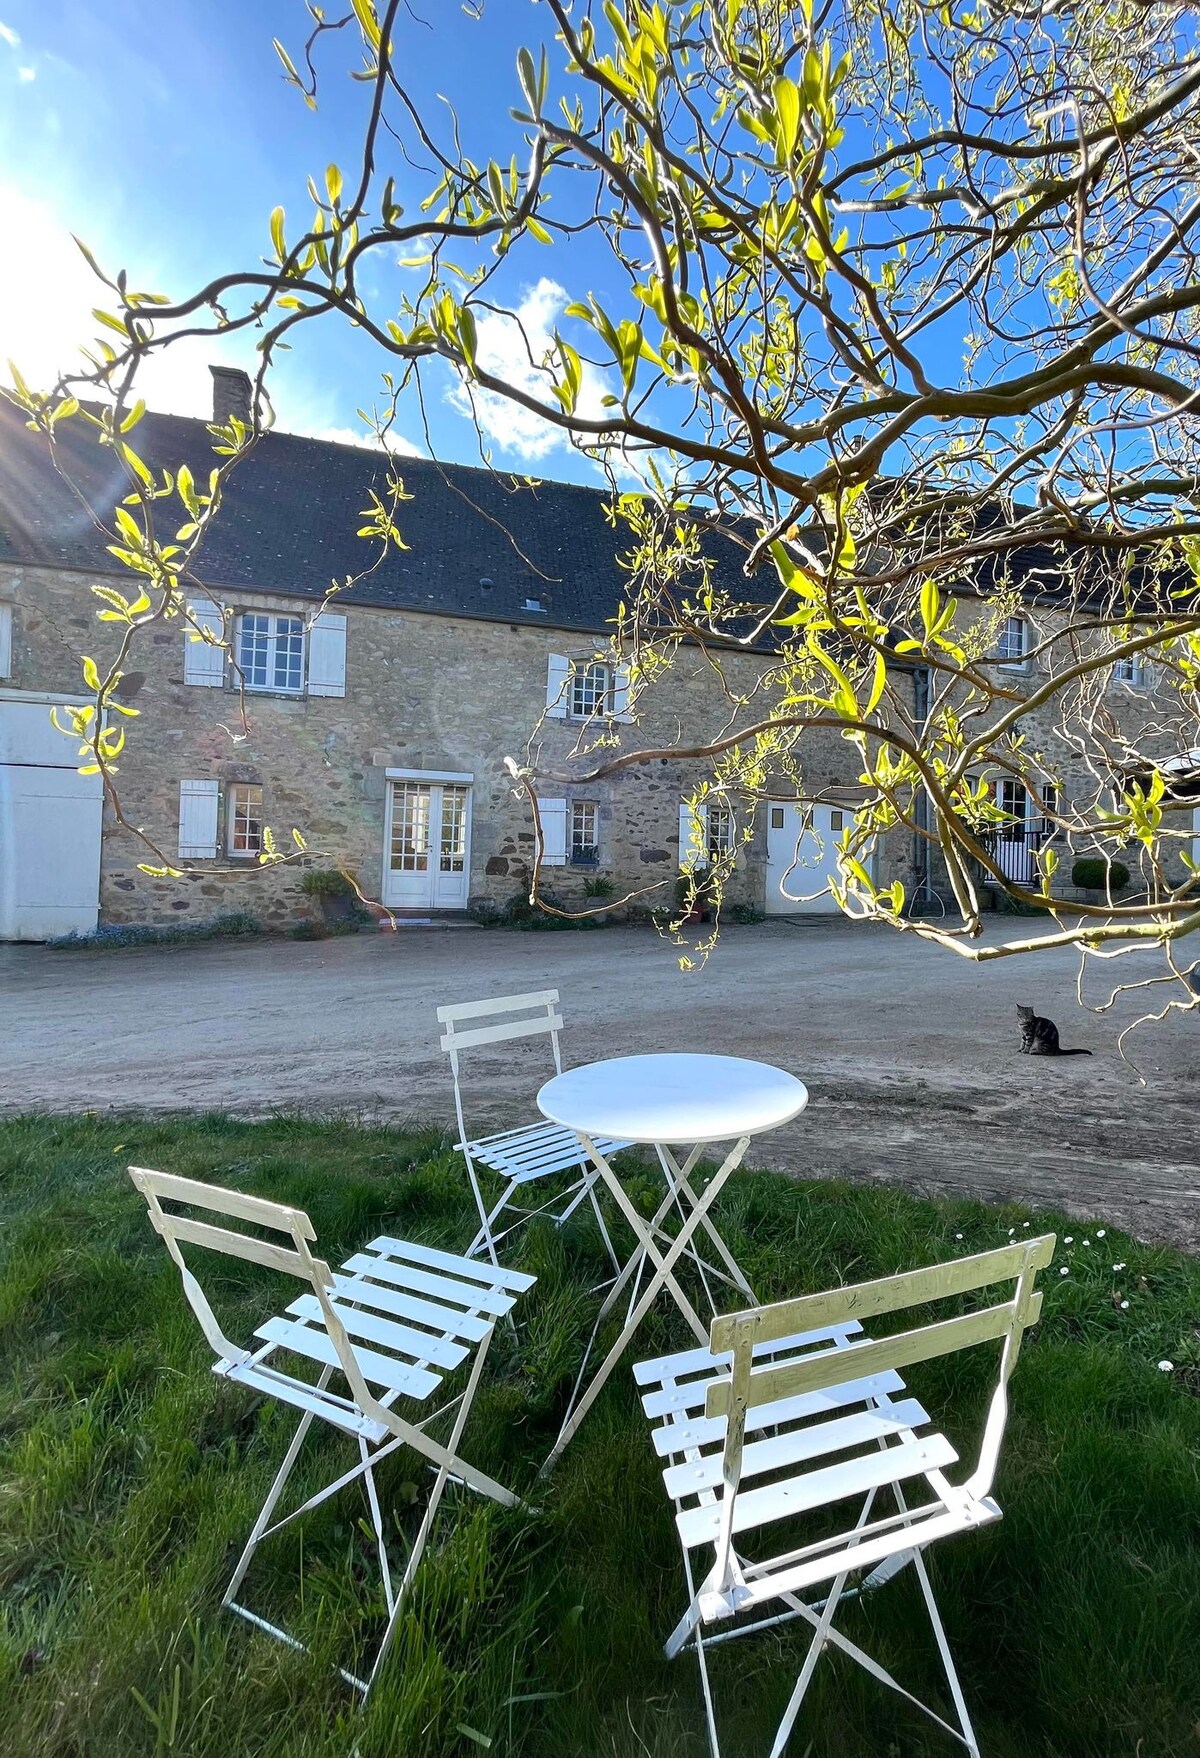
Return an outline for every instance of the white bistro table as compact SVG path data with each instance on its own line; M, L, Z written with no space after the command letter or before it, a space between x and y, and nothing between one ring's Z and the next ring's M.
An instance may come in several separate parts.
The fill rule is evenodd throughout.
M614 1058L575 1068L553 1078L538 1092L537 1105L546 1117L575 1131L636 1237L635 1249L603 1302L562 1429L543 1470L551 1467L569 1442L660 1292L667 1290L702 1345L707 1345L709 1326L696 1311L674 1272L685 1253L698 1265L711 1307L716 1311L706 1271L735 1287L751 1306L757 1299L708 1215L729 1176L740 1163L752 1137L786 1123L808 1104L808 1090L795 1076L767 1064L723 1055L670 1053ZM649 1223L634 1207L615 1172L594 1143L602 1136L653 1147L664 1176L667 1192ZM622 1332L584 1389L591 1348L603 1322L632 1280L633 1289ZM733 1144L708 1184L698 1193L689 1180L706 1147L727 1141ZM701 1228L724 1268L706 1265L696 1247ZM674 1208L681 1224L672 1237L664 1231L664 1222ZM641 1276L648 1263L654 1269L644 1289Z

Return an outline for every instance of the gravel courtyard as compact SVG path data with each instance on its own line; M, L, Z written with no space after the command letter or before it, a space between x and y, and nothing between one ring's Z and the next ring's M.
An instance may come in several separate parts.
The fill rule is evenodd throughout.
M799 1173L897 1182L920 1192L1043 1201L1119 1223L1146 1237L1200 1247L1200 1171L1195 1110L1200 1081L1200 1018L1175 1018L1134 1035L1131 1049L1146 1085L1116 1052L1119 1029L1141 1010L1130 996L1099 1017L1075 1004L1075 959L1066 952L978 967L910 938L833 921L728 929L704 970L680 972L674 951L649 929L550 934L452 930L333 940L67 953L31 946L0 946L0 1110L213 1109L248 1115L297 1106L449 1124L453 1116L448 1070L438 1049L434 1007L443 1002L557 985L566 1011L568 1062L647 1050L710 1049L772 1061L802 1076L813 1097L794 1125L753 1145L748 1162ZM514 1121L528 1111L544 1070L539 1048L518 1044L500 1056L482 1052L473 1067L480 1124ZM1035 1059L1020 1056L1015 1003L1028 1002L1060 1023L1063 1044L1090 1047L1091 1058ZM1153 953L1124 960L1120 974L1159 969Z

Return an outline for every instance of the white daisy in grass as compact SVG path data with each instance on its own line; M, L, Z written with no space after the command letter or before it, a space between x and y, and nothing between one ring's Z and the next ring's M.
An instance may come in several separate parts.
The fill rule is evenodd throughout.
M1120 1303L1120 1310L1126 1310L1130 1307L1130 1303L1128 1299L1123 1299Z
M1159 1371L1166 1373L1170 1373L1174 1371L1174 1364L1168 1360L1160 1360L1157 1365Z
M1069 1246L1074 1243L1073 1236L1066 1236L1064 1240L1064 1244Z
M1096 1230L1096 1239L1103 1239L1106 1235L1106 1229L1101 1228Z
M1123 1262L1114 1263L1112 1267L1115 1274L1118 1273L1127 1267L1126 1263L1122 1261Z
M1062 1266L1060 1269L1060 1276L1068 1276L1070 1272L1068 1266Z

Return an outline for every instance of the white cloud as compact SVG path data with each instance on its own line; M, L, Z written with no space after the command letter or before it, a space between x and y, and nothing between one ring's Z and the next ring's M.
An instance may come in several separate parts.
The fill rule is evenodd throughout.
M21 66L18 70L18 77L20 82L25 83L29 83L34 81L36 77L36 69L31 66Z
M19 34L6 24L0 21L0 38L12 48L19 46L21 40Z
M486 313L477 316L477 363L490 374L552 407L552 373L540 364L553 346L553 328L567 301L566 289L545 276L526 292L511 314ZM537 460L570 443L562 429L498 393L457 383L447 393L449 403L462 414L474 419L483 437L527 460ZM576 412L592 420L603 415L602 398L609 389L603 373L585 363Z
M355 446L371 450L379 448L377 436L373 433L344 426L289 428L288 431L299 432L313 439ZM398 456L417 457L427 456L423 448L395 431L388 431L385 442L385 449Z

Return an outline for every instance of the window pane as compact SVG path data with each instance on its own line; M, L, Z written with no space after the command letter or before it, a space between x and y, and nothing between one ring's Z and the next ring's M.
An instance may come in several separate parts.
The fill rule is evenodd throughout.
M1002 630L999 645L999 653L1002 660L1010 663L1021 660L1027 651L1027 644L1026 640L1027 626L1021 617L1009 617L1006 621Z
M708 807L708 853L711 860L718 860L727 855L733 845L733 821L732 814L726 806L711 802Z
M418 784L405 783L396 785L393 792L393 805L390 864L393 871L410 872L428 872L431 790Z
M303 624L301 618L279 617L275 619L274 686L278 690L298 691L302 688L303 672Z
M572 668L571 697L570 706L572 717L585 718L606 711L610 680L608 668L598 663L575 664Z
M262 786L250 784L232 784L229 790L228 823L228 852L232 855L251 857L257 856L262 850Z
M1003 778L999 784L997 802L1000 808L1011 821L1001 826L1000 834L1003 841L1018 842L1024 840L1027 811L1027 794L1021 783L1013 778Z
M239 627L238 661L247 687L266 688L268 684L268 618L262 615L248 614L241 617Z
M595 852L598 841L597 826L597 807L593 802L574 801L571 810L571 846L572 858L589 857Z
M440 870L444 872L460 872L464 870L466 846L466 789L461 787L446 787L443 792L440 857Z

